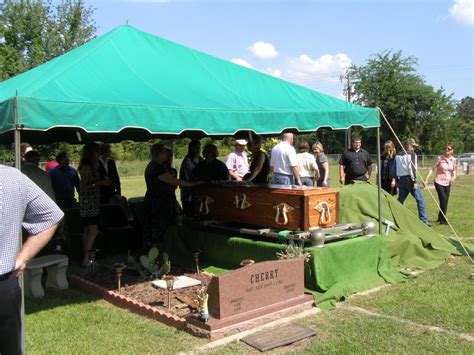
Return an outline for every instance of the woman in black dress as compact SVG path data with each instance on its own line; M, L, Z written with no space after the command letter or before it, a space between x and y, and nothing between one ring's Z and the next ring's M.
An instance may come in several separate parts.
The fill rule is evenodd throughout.
M180 186L189 187L194 186L199 183L180 180L173 176L168 169L167 163L169 160L165 146L161 144L154 144L151 148L151 160L145 171L145 178L147 189L144 200L145 210L145 229L144 242L146 249L160 244L164 241L164 236L168 227L175 223L177 201L174 189L175 186Z
M250 172L244 176L243 180L247 182L251 182L255 184L267 184L267 180L270 168L270 164L268 156L261 150L262 140L260 136L254 136L249 143L248 147L252 154L252 159L250 167Z
M394 196L397 194L397 188L391 186L393 177L392 174L392 167L396 154L396 150L394 144L391 140L387 140L384 145L384 151L381 157L381 185L382 189Z
M84 226L83 245L83 260L82 265L87 267L90 259L89 254L98 233L98 229L100 210L100 197L99 186L111 186L111 181L107 177L101 178L99 174L99 144L91 142L84 145L78 170L81 178L79 200L79 213Z

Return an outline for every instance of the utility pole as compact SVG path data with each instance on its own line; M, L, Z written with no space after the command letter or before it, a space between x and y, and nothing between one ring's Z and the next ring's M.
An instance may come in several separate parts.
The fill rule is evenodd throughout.
M344 85L343 93L346 95L346 100L347 102L351 102L351 93L352 89L351 78L350 74L348 70L346 70L345 74L341 75L340 76L340 80ZM350 127L346 130L345 137L345 147L349 149L350 147L351 149L351 139L352 127Z

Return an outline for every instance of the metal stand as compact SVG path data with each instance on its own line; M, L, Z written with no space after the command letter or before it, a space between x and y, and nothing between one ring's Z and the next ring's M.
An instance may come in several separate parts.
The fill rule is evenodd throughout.
M323 247L325 242L344 239L350 236L352 237L363 236L374 236L376 226L373 221L366 221L359 227L352 223L334 226L327 228L312 228L306 232L298 232L285 235L284 240L290 240L308 242L310 243L312 247ZM235 233L268 237L281 240L281 236L279 233L268 228L264 229L259 229L239 228L230 226L214 221L201 221L204 226L223 231ZM336 231L342 231L339 233L332 233Z
M320 228L314 229L310 231L310 242L312 247L323 248L326 242L344 239L350 236L352 237L361 236L368 236L370 237L375 235L375 223L371 221L366 221L358 228L352 227L345 231L335 234L327 234L327 230Z
M126 267L125 264L121 263L116 263L112 265L115 270L116 276L117 289L120 294L121 291L121 278L123 270Z

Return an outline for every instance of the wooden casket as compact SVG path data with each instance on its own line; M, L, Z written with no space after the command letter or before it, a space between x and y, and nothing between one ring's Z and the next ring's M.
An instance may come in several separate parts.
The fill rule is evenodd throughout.
M195 206L198 218L203 219L213 219L226 222L233 222L246 225L252 225L267 228L272 228L307 231L310 227L327 227L337 224L339 219L338 191L334 189L302 186L302 187L275 185L243 185L235 183L224 183L220 184L211 184L199 185L193 188Z

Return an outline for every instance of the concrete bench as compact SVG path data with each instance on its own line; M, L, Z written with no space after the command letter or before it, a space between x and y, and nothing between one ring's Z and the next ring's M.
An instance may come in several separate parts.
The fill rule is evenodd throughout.
M68 289L68 282L66 277L66 273L68 264L68 257L64 255L48 255L33 259L26 267L24 274L24 284L25 294L30 297L43 297L45 293L42 284L42 280L43 268L46 268L47 272L46 288L63 289Z

